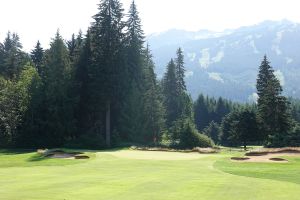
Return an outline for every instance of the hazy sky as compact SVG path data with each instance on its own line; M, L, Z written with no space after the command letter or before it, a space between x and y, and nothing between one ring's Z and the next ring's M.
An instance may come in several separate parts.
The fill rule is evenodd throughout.
M148 34L155 32L160 32L171 28L191 30L195 31L202 29L206 29L218 31L234 28L246 25L251 25L266 20L275 20L288 19L296 22L300 22L300 0L135 0L141 15L144 30ZM77 33L79 29L86 30L92 20L91 16L97 12L97 5L101 0L0 0L0 40L2 41L8 30L19 33L23 45L26 50L31 49L39 38L45 48L48 46L50 40L54 35L57 29L59 28L64 38L69 38L72 33ZM127 11L131 0L121 0Z

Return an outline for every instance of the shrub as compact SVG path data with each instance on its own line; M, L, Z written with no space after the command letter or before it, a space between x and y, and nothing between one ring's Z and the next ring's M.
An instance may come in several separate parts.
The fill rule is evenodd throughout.
M289 146L297 147L300 147L300 126L299 124L295 126L291 132L289 136L289 142L288 140Z
M218 123L217 123L213 121L203 130L203 133L209 137L213 140L215 144L219 144L220 143L221 133L221 129Z
M214 142L207 136L203 134L200 134L195 127L195 126L191 121L190 119L183 119L185 120L181 120L176 123L175 130L173 128L174 133L173 134L177 136L178 136L178 141L177 145L179 148L183 148L187 149L187 148L191 149L197 147L212 147L214 146Z
M94 134L88 133L90 134L84 134L75 139L69 141L65 146L67 148L72 148L83 149L81 148L88 149L102 149L106 146L104 137L100 134Z

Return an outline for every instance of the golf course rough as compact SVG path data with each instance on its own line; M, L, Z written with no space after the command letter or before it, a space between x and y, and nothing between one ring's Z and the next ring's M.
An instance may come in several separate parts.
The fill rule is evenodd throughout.
M169 200L185 199L218 200L232 200L236 199L249 200L300 200L300 157L287 158L289 163L243 163L233 162L229 159L234 156L241 156L241 153L223 152L219 154L210 154L159 152L148 152L125 150L116 150L114 151L92 152L85 153L91 158L87 160L50 159L39 158L36 153L19 153L4 151L0 151L0 200L103 200Z

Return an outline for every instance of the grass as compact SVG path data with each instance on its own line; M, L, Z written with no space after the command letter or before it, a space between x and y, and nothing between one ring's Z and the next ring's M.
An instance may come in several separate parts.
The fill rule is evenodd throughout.
M300 200L300 158L288 158L291 162L283 164L271 163L235 163L230 161L230 156L239 156L242 152L233 152L224 151L220 154L204 155L192 153L150 152L140 152L127 150L115 151L88 152L91 159L83 160L43 159L33 152L20 152L0 151L0 200L111 200L169 200L185 199L218 200L233 200L237 199L248 200Z

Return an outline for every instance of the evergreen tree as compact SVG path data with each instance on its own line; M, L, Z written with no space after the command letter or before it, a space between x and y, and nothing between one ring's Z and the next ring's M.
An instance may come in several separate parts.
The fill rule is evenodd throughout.
M222 126L222 144L231 146L234 145L243 145L245 150L247 149L247 145L251 142L257 142L261 141L261 138L259 134L258 123L257 124L256 112L249 107L246 107L239 110L237 110L231 113L223 119Z
M173 123L177 120L178 120L181 115L179 105L179 99L178 101L179 96L177 88L176 66L172 58L167 67L167 71L165 74L163 81L163 82L164 104L166 109L166 123L168 127L171 127Z
M207 103L205 98L203 94L200 94L194 105L194 113L195 123L197 127L198 130L201 131L210 123L209 112Z
M75 34L72 34L71 40L69 40L66 42L68 50L69 50L69 54L71 58L74 54L76 46L76 41Z
M128 68L130 77L129 78L130 81L135 81L141 89L143 85L143 66L142 68L143 62L143 55L144 34L141 25L141 21L139 17L139 13L137 10L136 5L134 0L133 0L129 10L128 19L126 23L127 31L125 37L126 35L126 41L127 53L126 57L127 57Z
M186 92L186 86L184 78L185 80L185 72L184 61L184 57L183 52L181 48L179 48L176 53L177 54L176 63L176 70L178 85L178 89L180 93L182 93Z
M89 95L90 91L89 89L90 81L89 67L93 64L92 58L91 35L89 29L83 42L79 44L83 46L80 52L79 58L77 63L75 64L73 85L74 89L75 107L74 105L75 110L76 128L77 128L76 135L78 136L90 132L90 127L92 127L90 114L93 110L88 106L90 102L89 99L93 97ZM78 36L77 42L81 41L82 36Z
M70 40L66 42L69 52L70 60L73 65L77 63L80 55L80 52L83 44L83 40L82 33L80 30L76 38L75 34L72 34L72 36Z
M280 146L285 136L289 131L291 127L291 119L289 111L289 103L285 97L281 96L282 88L278 79L274 76L274 71L270 65L270 63L265 55L260 67L257 82L258 104L258 118L261 124L261 130L267 138L267 145L272 146Z
M209 124L209 126L204 129L203 132L203 133L209 137L213 140L215 144L220 144L220 142L221 130L219 125L213 121Z
M12 34L8 32L3 45L4 53L3 66L3 70L2 75L5 77L10 79L14 79L18 77L22 69L29 60L27 56L22 50L22 45L19 38L18 34L14 33Z
M229 107L223 99L221 96L217 101L215 110L215 114L216 122L220 123L221 122L223 117L227 115L230 111L231 110L227 107Z
M2 75L2 77L5 73L5 67L4 63L5 55L4 45L0 42L0 75Z
M94 122L98 121L101 122L102 108L105 107L105 122L106 142L107 146L111 146L111 129L113 130L117 128L116 122L118 122L120 105L126 91L126 76L123 76L126 72L124 57L124 28L125 24L122 20L123 16L123 11L121 3L117 0L101 0L99 7L99 12L94 17L95 22L93 24L91 28L92 33L93 53L93 63L90 69L91 71L91 88L93 99L91 106L94 106ZM111 119L111 114L114 119L114 120ZM111 121L112 121L115 123L111 125Z
M237 109L242 105L238 103L234 103L228 100L221 98L221 97L216 100L215 98L207 97L209 96L204 97L204 95L200 94L194 105L194 112L195 122L199 131L201 131L206 127L213 121L219 124L220 124L225 116L231 112Z
M160 140L162 131L164 127L165 120L164 118L165 114L165 110L163 106L162 99L154 71L154 63L148 45L145 51L145 58L144 62L145 70L145 92L143 97L144 101L144 105L143 112L145 116L144 119L145 129L143 139L144 137L146 142L157 142Z
M26 88L22 96L26 96L26 102L24 108L23 114L22 121L18 128L18 135L16 139L16 146L23 148L40 148L44 147L45 141L42 140L46 139L42 137L41 131L44 131L41 129L43 122L43 117L45 106L43 103L44 97L44 93L43 95L44 90L42 80L38 73L37 69L33 66L26 66L24 70L22 71L21 76L19 82Z
M45 95L45 99L46 115L45 124L43 132L45 134L44 141L51 145L63 145L65 138L71 137L73 132L74 127L73 114L73 103L70 97L70 91L71 69L70 61L67 48L62 38L58 31L55 37L50 45L50 49L46 52L45 59L45 90L44 88Z
M137 141L142 141L146 138L143 138L144 133L145 129L143 121L147 116L143 111L144 101L143 96L145 92L145 72L143 58L144 60L143 50L144 52L143 44L144 34L141 27L141 23L137 9L134 0L130 7L128 17L126 24L125 42L126 46L126 61L128 72L129 73L123 74L124 78L126 77L127 83L127 88L125 88L128 92L125 96L121 111L120 125L120 129L122 136L125 140Z
M34 50L32 50L31 54L31 58L33 62L35 67L36 67L37 71L41 77L42 75L42 66L44 54L44 51L42 47L41 46L40 42L38 41L36 45Z

